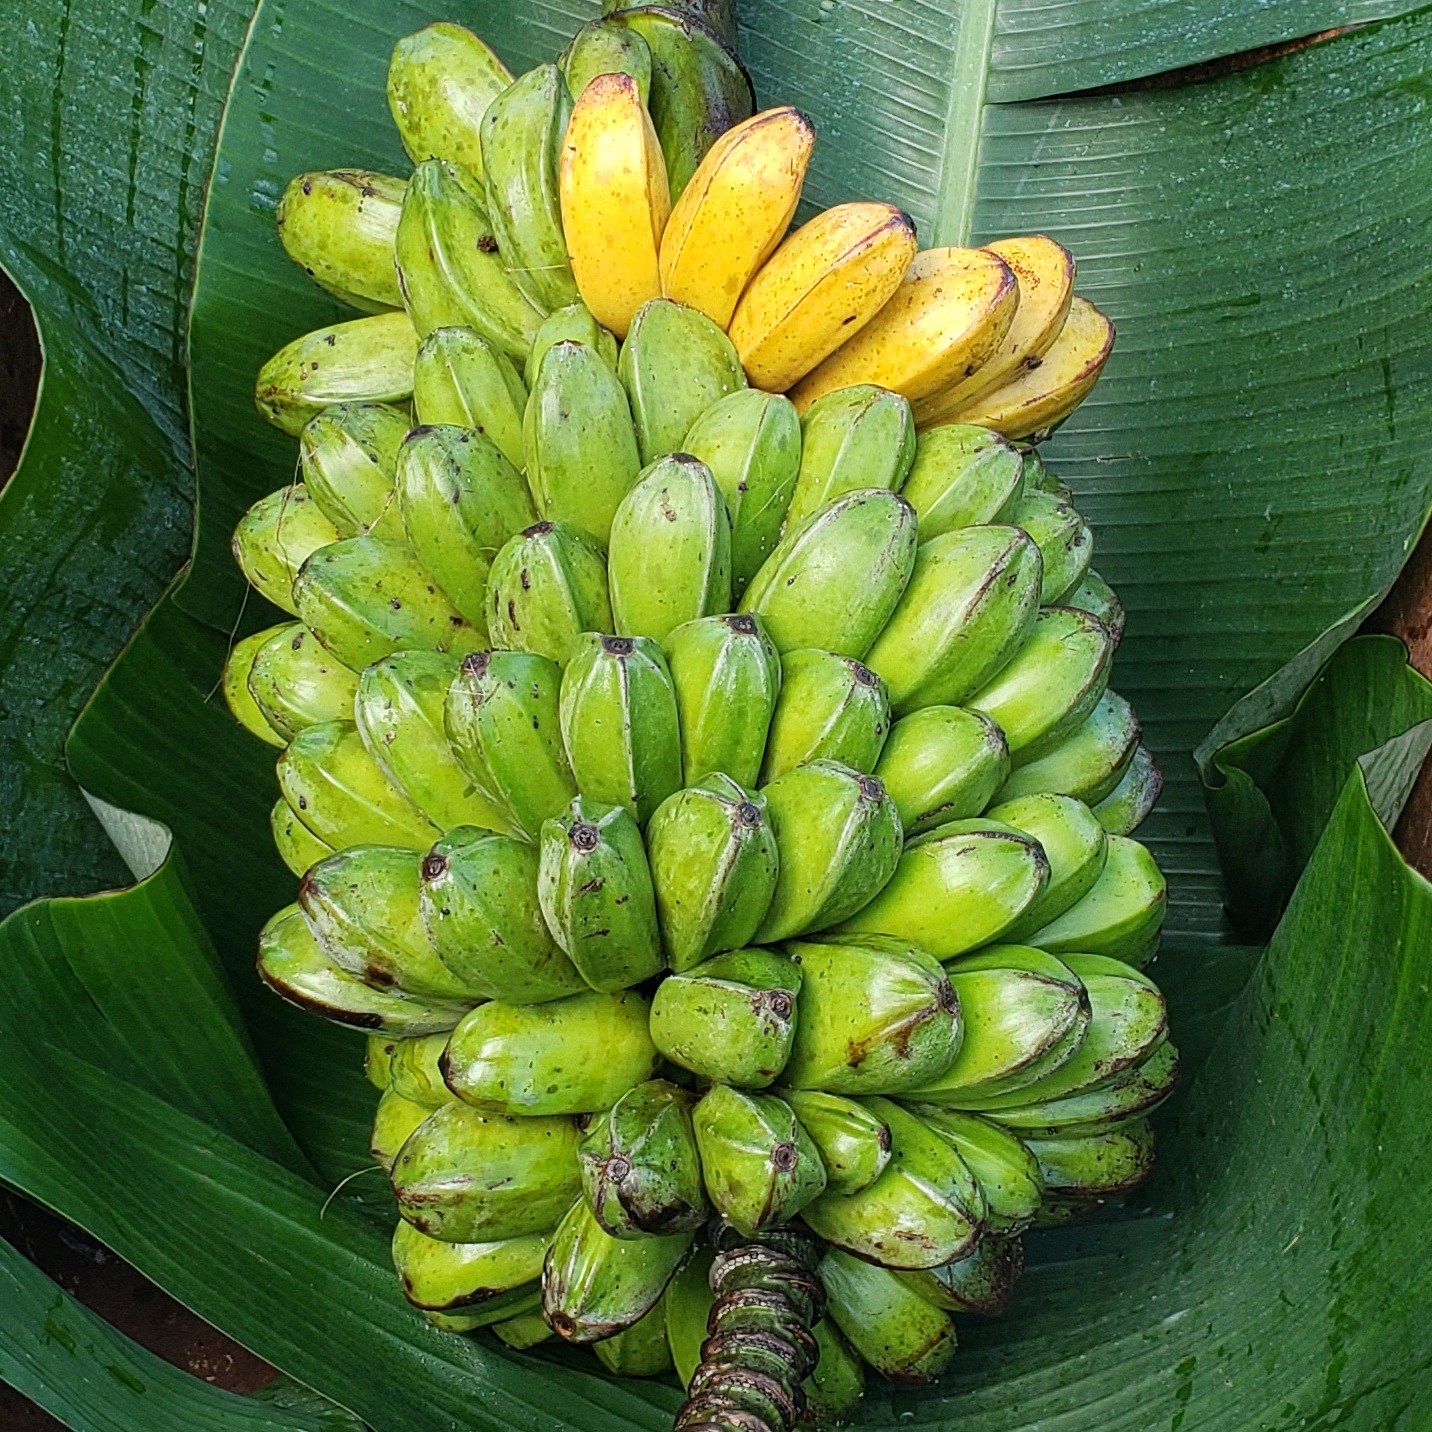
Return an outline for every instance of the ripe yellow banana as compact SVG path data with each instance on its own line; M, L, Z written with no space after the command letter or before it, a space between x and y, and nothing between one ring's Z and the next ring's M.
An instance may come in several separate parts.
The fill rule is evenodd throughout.
M898 289L917 249L914 221L892 205L870 202L840 204L823 212L792 234L753 278L739 302L728 331L753 386L772 392L784 391L800 380L874 317Z
M937 392L986 364L1005 339L1020 303L1020 289L1015 276L1003 259L986 249L938 248L917 254L892 298L869 323L801 381L790 395L802 415L823 394L855 385L873 383L898 393L913 402Z
M798 202L815 137L812 121L792 107L766 110L728 131L712 147L674 207L662 241L660 263L663 295L704 313L724 329L729 326L738 301L750 279L767 260L786 233Z
M1026 370L1035 366L1056 340L1068 315L1075 275L1074 258L1064 247L1046 236L1036 235L1002 239L986 247L1005 261L1014 273L1019 285L1019 304L1013 322L997 350L981 368L915 405L916 422L923 427L953 420L948 416Z
M560 162L559 191L563 227L574 276L584 302L600 324L624 338L638 307L661 294L658 254L670 210L668 179L662 152L635 79L624 73L611 73L593 78L576 102L567 129Z
M1037 368L1025 369L1020 375L939 421L975 424L992 429L1009 438L1021 438L1044 432L1068 417L1093 388L1112 349L1115 334L1112 322L1086 300L1076 295L1072 300L1068 320Z

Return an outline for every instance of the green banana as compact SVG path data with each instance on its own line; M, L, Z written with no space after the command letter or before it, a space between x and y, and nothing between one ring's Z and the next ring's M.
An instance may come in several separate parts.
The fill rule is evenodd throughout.
M628 393L643 464L649 465L670 454L681 453L687 433L707 409L720 400L747 385L740 359L728 337L712 320L696 310L665 299L651 299L638 309L620 351L618 373Z
M592 1347L599 1361L614 1375L625 1377L658 1377L672 1370L673 1363L667 1340L663 1298L653 1309L635 1323L612 1336L595 1342Z
M306 424L327 406L351 401L401 403L412 396L412 371L420 338L406 312L397 311L340 323L299 336L276 353L260 368L254 387L255 405L266 419L290 435L298 435Z
M544 823L541 830L538 898L547 926L586 982L599 991L620 991L653 976L664 967L652 879L639 828L625 807L606 805L585 795L576 797L565 811Z
M1116 646L1121 639L1126 625L1126 614L1118 596L1097 572L1090 568L1078 588L1065 598L1064 605L1087 611L1101 620L1108 630Z
M742 949L724 953L662 981L652 1001L651 1037L664 1057L708 1080L755 1089L766 1088L778 1078L789 1057L797 1021L801 971L792 961L777 952L760 949Z
M564 339L550 346L537 368L524 418L524 443L527 476L538 509L544 518L572 522L606 548L617 507L641 471L639 452L625 390L597 348Z
M730 603L730 522L723 498L709 470L695 458L679 453L660 458L645 469L618 505L610 528L608 569L615 629L620 635L644 637L660 643L683 623L728 610Z
M300 434L300 461L305 490L343 537L370 535L401 540L405 534L393 488L398 451L409 428L408 416L402 410L383 403L342 403L323 410L307 423Z
M605 1231L580 1197L559 1224L548 1252L543 1273L543 1307L548 1323L560 1337L575 1343L597 1342L631 1327L657 1307L668 1284L692 1243L691 1233L617 1239Z
M247 580L266 598L291 615L299 614L292 588L300 568L313 553L339 540L341 535L313 501L302 483L281 489L262 498L249 508L235 528L230 549Z
M1009 773L1009 756L1002 732L988 719L954 706L923 707L893 724L874 770L895 804L907 839L950 821L969 819L984 810Z
M375 1161L387 1172L391 1171L392 1165L409 1137L434 1112L430 1108L413 1103L388 1089L381 1095L376 1109L370 1137L370 1152Z
M453 1243L430 1238L402 1219L395 1230L392 1246L393 1261L407 1300L418 1308L438 1312L461 1310L467 1314L481 1310L489 1322L509 1316L517 1304L528 1300L540 1275L548 1241L546 1234L531 1234L512 1239L465 1244Z
M863 1399L865 1382L863 1363L830 1318L821 1318L811 1330L818 1347L818 1357L815 1368L802 1383L806 1406L801 1425L818 1428L834 1428L852 1422Z
M1020 439L1015 446L1022 459L1026 490L1056 491L1059 486L1056 478L1043 463L1037 445Z
M987 1233L1005 1236L1018 1234L1031 1225L1041 1206L1043 1185L1037 1161L1019 1138L998 1125L976 1115L928 1106L918 1106L914 1111L924 1124L953 1147L974 1176L984 1195Z
M1037 546L1018 528L1005 526L967 527L921 543L905 594L866 656L866 663L886 680L894 712L900 716L925 706L971 704L967 699L1020 653L1036 622L1042 568Z
M588 633L579 638L576 651L562 675L560 699L561 734L579 789L594 801L623 806L643 826L660 803L683 785L678 712L672 679L659 644L645 637L614 637Z
M399 281L408 315L420 340L441 327L467 326L515 362L524 363L543 315L529 302L506 270L480 180L452 159L429 159L418 164L409 182L396 235L395 252Z
M1087 1136L1052 1139L1029 1139L1025 1141L1038 1161L1049 1199L1057 1213L1060 1203L1075 1200L1084 1205L1133 1189L1146 1178L1154 1162L1155 1138L1147 1120L1139 1119L1115 1130Z
M890 1271L833 1248L823 1258L818 1272L829 1299L829 1316L863 1360L896 1384L913 1385L935 1382L948 1367L957 1347L954 1321Z
M786 519L791 528L801 524L823 506L850 491L868 488L885 488L899 493L914 462L916 447L915 429L909 402L899 394L869 383L833 391L814 401L801 420L801 459L798 477Z
M403 306L394 268L394 239L406 183L403 179L367 170L344 169L300 174L290 181L276 208L275 218L279 237L287 254L322 288L365 312L376 313Z
M481 128L485 187L492 224L507 272L532 305L543 315L580 299L563 236L558 193L558 165L573 101L565 77L556 64L544 64L519 77L489 104Z
M365 1041L364 1071L367 1081L381 1092L388 1091L390 1087L392 1067L399 1041L381 1034L370 1034Z
M946 972L932 956L917 948L874 937L860 942L796 942L785 947L802 972L801 1013L782 1080L793 1089L812 1089L847 1095L896 1094L923 1087L944 1076L961 1048L963 1029L961 1008Z
M365 1029L378 1029L404 1039L450 1029L467 1012L471 1001L420 995L396 987L374 988L329 958L317 943L298 905L290 905L277 912L264 926L259 937L258 972L264 983L288 1002L334 1022Z
M480 793L501 804L511 815L516 829L535 842L545 820L563 811L578 791L562 742L559 715L560 669L544 656L518 652L479 652L466 657L448 693L444 724L452 750Z
M986 1235L969 1256L938 1268L897 1274L900 1281L934 1306L948 1311L981 1313L986 1316L999 1316L1006 1310L1024 1266L1023 1248L1018 1239Z
M526 362L525 373L526 384L529 389L534 387L542 359L550 348L561 342L574 342L592 349L614 376L617 372L619 361L618 343L615 335L600 325L585 304L579 301L553 310L543 321L539 328Z
M590 80L601 74L620 73L629 75L636 81L643 105L649 108L652 76L652 59L650 47L636 31L602 19L589 22L579 29L558 60L574 98L580 95Z
M553 1334L541 1312L539 1299L537 1306L527 1312L503 1319L490 1325L490 1330L506 1346L515 1351L525 1351L553 1338Z
M234 718L248 731L269 745L281 748L286 744L287 733L281 734L271 723L249 689L248 680L256 655L268 640L293 630L289 623L267 628L235 642L231 648L224 667L222 685L225 702Z
M1043 576L1040 597L1041 605L1056 605L1081 585L1093 554L1093 536L1089 527L1070 501L1058 494L1037 490L1026 493L1009 519L1024 530L1039 547L1043 560Z
M495 647L534 652L564 666L575 653L582 632L611 633L613 626L606 562L600 548L584 531L567 523L541 521L511 537L494 558L487 579L486 605L488 630Z
M669 1284L662 1302L668 1342L677 1375L684 1388L688 1385L701 1362L701 1349L709 1334L708 1321L715 1299L709 1278L715 1251L704 1241L694 1249L691 1257L677 1272Z
M1019 451L997 433L977 426L954 424L932 427L919 435L914 463L901 491L918 514L921 541L927 541L967 526L1011 522L1025 491L1023 460Z
M467 621L440 589L432 575L407 545L368 536L337 541L318 550L304 563L292 585L299 616L330 652L355 672L399 650L412 648L463 653L481 648L484 632Z
M760 943L771 943L835 925L866 907L891 878L900 862L901 834L898 814L880 782L838 763L821 760L792 770L763 789L777 841L778 871L775 893L755 939Z
M391 1178L400 1215L428 1236L455 1243L495 1241L548 1232L580 1195L580 1174L575 1153L582 1134L569 1117L515 1117L486 1115L457 1100L436 1110L407 1140L392 1167Z
M730 48L737 44L737 32L734 0L672 0L661 8L666 14L699 22L712 31ZM602 0L602 12L605 17L617 16L626 11L639 11L647 7L628 0Z
M455 1096L445 1083L442 1062L450 1031L442 1031L429 1036L390 1040L388 1046L388 1087L412 1103L434 1110L452 1101Z
M779 853L764 799L719 772L715 772L666 798L649 821L646 839L661 934L672 970L679 972L692 969L710 957L749 944L764 919L776 886Z
M895 612L916 564L917 522L912 508L897 494L873 488L846 494L788 530L751 581L741 599L740 610L760 615L778 651L820 647L862 660Z
M962 703L992 719L1004 733L1016 767L1051 752L1076 731L1097 706L1106 689L1114 645L1106 629L1093 616L1070 608L1047 608L1039 612L1023 646L993 679Z
M476 1007L452 1032L443 1061L447 1082L460 1099L486 1113L531 1116L577 1114L609 1108L626 1090L654 1076L660 1058L648 1032L649 1000L631 990L602 994L591 990L537 1006L491 1001Z
M532 1005L584 991L586 984L554 940L543 919L537 901L539 854L526 842L460 825L448 831L421 863L420 911L430 941L440 960L469 988L485 998Z
M1146 746L1139 744L1119 784L1094 807L1094 814L1104 828L1112 835L1128 836L1140 825L1152 810L1162 790L1163 778L1152 753Z
M773 1095L748 1092L717 1083L701 1098L692 1115L707 1191L715 1208L736 1230L748 1238L765 1229L775 1228L808 1208L825 1188L826 1174L817 1147L798 1122L789 1105Z
M874 771L891 725L889 697L882 679L858 661L821 650L796 650L783 655L780 692L770 724L760 781L765 785L801 765L822 759L836 761L865 774Z
M1052 750L1010 772L995 800L1006 801L1044 791L1072 796L1094 807L1117 788L1139 747L1141 728L1132 706L1122 697L1107 689L1094 709L1075 731Z
M804 1208L802 1217L811 1230L831 1244L893 1269L933 1268L971 1253L982 1233L987 1209L982 1188L955 1147L894 1101L877 1097L869 1100L870 1111L890 1127L892 1148L889 1164L869 1187L857 1194L843 1196L827 1192Z
M988 820L1006 824L1037 841L1049 864L1049 880L1013 924L1001 933L1007 943L1019 943L1076 904L1097 882L1107 858L1107 835L1087 806L1068 796L1040 793L1002 803L985 813Z
M312 865L334 853L333 848L313 834L301 821L285 799L280 798L270 812L270 826L276 847L281 858L292 873L301 877Z
M780 1095L790 1106L819 1151L827 1173L827 1193L844 1197L862 1192L874 1183L890 1162L892 1143L890 1126L867 1105L848 1098L818 1090L781 1089Z
M511 360L473 329L465 327L438 327L428 334L419 346L413 374L413 409L419 425L451 425L474 430L491 440L509 463L520 470L525 462L522 425L528 394L526 385Z
M607 1112L595 1116L579 1150L585 1196L599 1224L615 1238L699 1231L709 1213L691 1115L694 1096L663 1080L650 1080L625 1091Z
M708 774L719 771L743 787L754 787L759 778L767 735L781 685L782 661L758 617L743 614L707 617L683 624L668 635L665 647L678 707L684 782L689 787Z
M741 387L710 406L694 421L680 446L707 465L724 496L731 522L732 595L739 600L758 570L777 545L800 471L802 444L800 420L793 403L784 396Z
M284 798L312 834L336 850L359 844L388 844L424 852L440 834L434 825L394 787L368 753L356 728L351 723L332 722L306 728L295 736L277 762L278 782Z

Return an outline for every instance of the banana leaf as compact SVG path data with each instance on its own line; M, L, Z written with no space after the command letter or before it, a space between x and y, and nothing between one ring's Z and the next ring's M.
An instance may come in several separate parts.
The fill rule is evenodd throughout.
M1046 448L1096 528L1099 566L1130 610L1114 684L1136 703L1169 781L1149 838L1171 881L1170 934L1158 965L1191 1075L1165 1121L1157 1182L1121 1218L1040 1238L1011 1316L967 1329L954 1372L938 1389L873 1393L862 1421L1021 1428L1419 1428L1432 1422L1432 1359L1419 1332L1432 1299L1432 1237L1419 1213L1432 1155L1417 1130L1432 1112L1426 957L1432 945L1432 888L1403 863L1386 832L1432 737L1430 690L1391 641L1346 640L1403 564L1432 507L1432 349L1420 319L1432 299L1432 9L1393 4L977 0L744 0L739 41L763 103L799 103L820 131L806 205L884 197L910 211L927 243L1050 231L1076 251L1081 289L1117 321L1120 337L1101 387ZM284 258L272 228L273 205L293 172L352 163L404 172L382 85L391 40L446 11L402 0L32 0L0 10L0 150L9 180L0 258L34 306L46 357L40 404L20 469L0 497L0 969L0 1180L71 1218L248 1347L377 1429L665 1427L679 1399L674 1386L612 1380L562 1352L521 1354L433 1331L403 1304L387 1262L387 1188L368 1167L360 1040L293 1012L259 988L252 969L256 928L293 890L268 841L272 757L231 723L215 688L232 636L276 619L231 568L227 533L253 498L291 479L294 451L252 411L252 372L275 347L343 311ZM1 1371L75 1427L164 1426L111 1376L75 1397L66 1361L37 1356L23 1300L0 1307ZM473 1L458 12L517 69L551 57L596 0ZM196 1386L191 1426L250 1425ZM1250 65L1222 57L1327 31L1339 33Z

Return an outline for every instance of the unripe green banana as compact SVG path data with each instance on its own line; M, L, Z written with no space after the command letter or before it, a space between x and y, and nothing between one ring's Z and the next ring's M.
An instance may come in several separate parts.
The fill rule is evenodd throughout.
M872 900L840 926L842 932L884 934L919 945L939 959L948 959L998 939L1036 899L1049 882L1049 862L1037 842L1010 826L985 818L944 824L910 842L889 881Z
M274 630L254 654L248 677L248 693L270 726L287 740L309 726L327 721L352 720L359 679L325 650L303 623L293 623Z
M892 724L888 696L883 680L858 661L818 649L787 652L782 659L782 682L770 727L760 779L765 785L799 766L818 760L834 760L863 773L873 772Z
M709 1279L715 1251L704 1239L693 1251L691 1257L677 1272L669 1284L663 1300L664 1317L668 1341L677 1375L683 1386L687 1386L702 1360L701 1349L709 1334L708 1321L715 1299Z
M331 1021L364 1029L378 1029L404 1039L450 1029L470 1007L469 1001L414 994L397 987L374 988L331 960L318 945L298 905L281 908L265 925L259 936L258 972L264 983L288 1002Z
M618 344L615 335L600 325L585 304L579 301L553 310L543 321L539 328L526 362L525 378L528 389L535 386L542 359L550 348L561 342L574 342L592 349L615 376L618 370L619 359Z
M826 1174L818 1150L788 1105L774 1095L751 1093L717 1083L699 1101L692 1117L707 1190L715 1209L739 1232L749 1238L758 1232L778 1226L809 1207L825 1188Z
M638 309L621 349L618 371L629 396L642 462L649 465L661 458L682 451L686 435L705 411L722 398L747 386L740 359L727 335L704 314L666 299L651 299Z
M1112 640L1117 644L1121 639L1126 625L1126 614L1118 596L1099 574L1091 568L1086 572L1083 580L1076 590L1065 598L1064 605L1087 611L1101 620L1110 633Z
M640 473L640 459L626 394L614 372L596 348L563 339L550 347L539 363L523 421L527 476L539 513L548 520L570 521L606 547L617 507Z
M333 722L307 728L296 735L277 763L278 782L285 800L315 837L337 850L360 844L394 845L425 852L441 832L395 787L373 761L352 723Z
M900 1281L928 1302L947 1311L979 1313L988 1316L998 1316L1006 1310L1024 1266L1023 1248L1018 1238L1003 1238L987 1234L968 1257L939 1268L898 1274Z
M1019 943L1076 904L1094 885L1102 873L1107 855L1107 835L1087 806L1071 797L1040 792L1000 804L986 813L986 819L1009 825L1038 842L1049 864L1049 880L1002 937L1008 943Z
M300 434L300 460L306 491L344 538L369 534L401 541L405 534L393 483L398 451L409 428L407 413L383 403L342 403L323 410L307 423Z
M248 678L258 651L273 637L292 630L288 623L265 629L235 642L226 661L222 678L222 688L226 704L234 718L247 730L269 745L281 748L286 742L286 734L280 734L256 702L248 686Z
M929 1129L950 1143L973 1174L984 1196L987 1234L1007 1236L1020 1233L1031 1225L1041 1206L1043 1186L1038 1163L1019 1138L997 1124L974 1115L930 1106L919 1106L913 1111Z
M266 419L290 435L298 435L307 422L328 406L351 401L393 403L405 402L412 394L412 372L419 337L406 313L399 311L344 322L299 336L273 355L260 369L255 384L255 405Z
M301 567L314 552L339 540L341 535L312 500L303 484L294 484L263 497L250 507L235 528L231 545L233 554L246 579L265 597L291 615L298 614L292 586Z
M270 828L280 857L293 874L301 876L314 864L334 853L333 848L309 831L285 800L280 798L270 812Z
M540 1311L540 1296L537 1306L528 1312L505 1318L490 1325L490 1331L506 1346L515 1351L525 1351L551 1339L553 1334Z
M707 617L678 626L667 638L665 648L678 705L684 784L690 786L712 772L721 772L745 788L757 785L769 728L781 685L781 660L758 618L744 614Z
M820 1351L816 1365L801 1385L807 1402L802 1425L819 1428L832 1428L846 1425L852 1422L863 1399L865 1382L863 1363L829 1317L819 1320L811 1330Z
M1027 762L1011 772L995 798L1003 802L1044 791L1072 796L1093 807L1111 794L1119 784L1138 750L1142 728L1131 705L1122 697L1107 689L1097 706L1072 734L1043 756Z
M737 949L752 940L769 907L777 881L778 852L764 799L720 772L714 772L666 798L648 824L647 845L662 937L673 971L685 971L724 951Z
M713 958L662 981L652 1002L651 1035L664 1057L707 1080L757 1089L766 1088L776 1080L788 1059L796 1027L801 970L783 955L764 949L738 949Z
M400 1041L380 1033L369 1035L365 1042L364 1071L367 1081L381 1092L390 1090L392 1064Z
M585 1113L609 1108L626 1090L654 1076L660 1058L648 1032L650 1001L635 992L603 993L589 991L535 1006L492 1001L478 1006L451 1033L443 1063L448 1086L465 1102L484 1112L533 1116Z
M833 1248L824 1257L818 1270L829 1299L829 1316L864 1360L893 1382L906 1386L934 1382L947 1369L957 1347L954 1321L889 1270L873 1265Z
M787 515L787 524L793 529L825 505L848 492L868 488L885 488L899 493L915 459L916 437L909 402L901 395L868 383L831 392L815 401L801 419L802 439L799 475Z
M740 601L740 610L760 615L778 651L820 647L862 660L897 608L916 564L917 522L913 511L900 495L877 489L849 493L813 514L805 523L790 528L752 580Z
M953 820L969 819L983 811L1009 772L1009 756L1002 732L988 719L954 706L923 707L893 724L874 771L895 803L907 839Z
M913 1269L938 1267L971 1253L981 1235L986 1214L985 1197L972 1171L951 1144L894 1101L876 1097L869 1101L870 1110L891 1129L892 1149L889 1164L868 1188L854 1195L823 1194L803 1210L804 1221L819 1236L835 1246L891 1268Z
M1096 885L1076 904L1052 922L1026 936L1030 943L1056 954L1071 952L1105 955L1141 967L1154 955L1166 911L1167 895L1166 880L1148 849L1130 838L1110 834L1105 867Z
M1011 515L1010 521L1025 530L1040 548L1043 561L1043 576L1040 599L1042 605L1057 604L1079 587L1089 566L1093 552L1093 536L1089 527L1070 501L1055 493L1033 491L1025 494Z
M432 1113L432 1109L410 1102L388 1089L380 1097L376 1110L370 1136L370 1154L385 1172L389 1172L403 1146L412 1134Z
M1114 645L1106 629L1090 614L1069 608L1047 608L1039 612L1023 646L996 676L962 703L994 720L1005 735L1015 767L1049 753L1080 728L1106 691Z
M393 1262L407 1300L418 1308L438 1312L462 1311L466 1316L482 1312L484 1324L510 1316L517 1305L529 1303L536 1291L549 1238L544 1234L531 1234L512 1239L461 1245L430 1238L405 1221L398 1221L392 1244Z
M419 649L465 653L482 647L484 633L465 619L407 545L372 537L341 539L318 550L304 563L292 585L299 616L330 652L356 673L398 650Z
M388 1061L388 1084L392 1090L411 1102L433 1110L441 1107L455 1097L444 1081L442 1062L450 1031L443 1031L424 1037L414 1037L390 1041Z
M431 159L419 163L410 179L397 232L395 251L399 281L408 315L420 339L440 327L467 326L515 362L524 363L542 317L512 280L504 265L480 180L452 159Z
M779 540L800 469L802 446L800 420L794 406L786 396L742 387L706 409L693 423L680 446L708 466L725 499L732 526L732 595L738 600Z
M922 542L968 526L1011 522L1024 493L1024 463L1020 452L999 434L978 426L952 424L929 428L918 437L915 460L901 492L917 511Z
M366 844L341 851L314 866L305 876L299 891L299 904L320 947L331 960L350 973L379 988L395 987L419 995L472 1002L478 997L440 962L428 941L419 910L420 858L414 851Z
M483 174L479 127L489 105L512 81L512 75L498 57L476 35L458 25L444 22L427 26L399 40L394 47L387 76L387 99L405 149L416 164L432 158L450 159L469 168L478 178Z
M1094 809L1095 816L1110 834L1128 837L1151 812L1162 790L1163 778L1152 752L1140 743L1119 783Z
M565 77L556 64L539 65L518 78L490 103L481 125L484 179L489 210L503 261L514 283L541 314L575 302L580 298L568 259L562 229L558 194L557 169L573 101Z
M925 706L970 704L967 699L1008 664L1029 637L1036 621L1042 568L1038 548L1018 527L979 526L960 529L921 544L910 581L898 606L868 652L866 663L887 681L893 710L900 716Z
M636 81L643 105L649 109L652 75L652 57L650 47L636 31L603 19L589 22L579 30L558 60L574 98L580 95L590 80L601 74L620 73L629 75Z
M466 1243L494 1241L548 1232L580 1195L580 1174L575 1153L582 1134L569 1117L515 1117L486 1115L457 1100L435 1111L407 1140L393 1166L391 1176L400 1214L422 1232L447 1242Z
M861 942L795 942L786 948L803 972L801 1008L793 1049L782 1078L789 1087L853 1095L900 1093L927 1085L946 1074L962 1045L963 1025L960 1005L942 966L921 949L874 937Z
M488 628L494 647L538 653L563 666L573 657L583 632L611 633L613 624L606 563L600 548L583 530L564 522L542 521L511 537L497 554L488 573L486 603Z
M844 1197L859 1193L870 1187L890 1162L892 1144L890 1126L867 1105L838 1095L816 1090L781 1089L780 1095L789 1104L818 1149L827 1172L827 1193Z
M586 796L598 802L622 805L642 826L665 798L683 785L678 713L674 685L658 643L643 637L611 637L588 633L580 638L576 652L562 675L560 707L561 733L578 787Z
M592 1344L593 1352L608 1371L619 1377L659 1377L672 1369L673 1363L667 1340L663 1305L664 1297L653 1309L628 1328Z
M694 1096L663 1080L649 1080L626 1091L608 1111L595 1117L579 1150L586 1199L600 1225L615 1238L699 1231L709 1213L691 1115Z
M578 790L562 743L558 707L561 672L554 662L536 654L515 652L479 652L466 657L448 693L444 725L454 754L478 790L510 811L516 830L535 842L545 820L565 809Z
M473 329L465 327L437 327L419 345L413 376L413 408L419 425L447 424L473 429L490 439L511 465L520 470L525 463L522 424L528 394L526 385L511 360Z
M639 828L625 808L604 804L587 796L578 796L561 814L545 822L541 830L538 898L548 927L583 978L594 990L621 991L658 973L664 965L651 875Z
M345 169L299 174L291 180L277 206L275 217L279 237L287 254L322 288L365 312L376 313L403 306L394 268L394 239L406 184L403 179L367 170Z
M1025 1141L1038 1161L1047 1192L1047 1200L1057 1212L1060 1204L1072 1200L1087 1206L1107 1197L1133 1189L1146 1178L1154 1163L1155 1139L1147 1120L1140 1119L1114 1131L1082 1137Z
M835 925L866 907L890 879L900 861L901 833L898 814L880 782L833 761L818 761L787 773L762 790L776 834L779 863L775 894L756 938L761 943L771 943Z
M461 825L447 832L421 864L420 910L430 940L439 958L466 986L486 998L530 1005L564 997L587 987L547 929L537 901L539 855L532 844Z
M730 604L730 524L723 497L705 465L688 455L678 453L658 459L645 469L617 508L610 531L608 564L612 610L617 633L661 642L682 623L727 610Z
M445 734L445 699L461 665L458 657L437 652L401 651L366 668L358 682L354 710L359 731L372 760L394 785L442 831L465 825L506 832L512 828L503 804L476 789L451 750Z
M600 1226L583 1198L579 1198L558 1225L543 1270L543 1308L548 1322L561 1338L581 1344L606 1339L632 1326L658 1306L667 1285L692 1243L692 1233L615 1239Z

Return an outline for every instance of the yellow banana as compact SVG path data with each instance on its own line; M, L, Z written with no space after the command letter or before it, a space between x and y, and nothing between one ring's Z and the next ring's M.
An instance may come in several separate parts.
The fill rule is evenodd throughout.
M1053 239L1040 235L1006 238L986 247L1005 261L1014 273L1019 285L1019 303L1014 320L995 354L973 373L914 405L917 424L923 427L951 421L950 414L1037 364L1057 338L1066 320L1073 291L1075 267L1072 255Z
M724 329L728 327L743 289L785 236L798 202L815 137L812 121L792 107L763 111L726 132L706 155L672 211L661 245L660 266L663 295L704 313Z
M728 331L753 386L776 393L790 388L874 317L897 290L918 247L913 219L892 205L870 202L842 203L823 212L792 234L753 278L739 302Z
M1043 433L1068 417L1094 387L1112 348L1115 334L1112 322L1086 300L1076 295L1072 299L1068 320L1037 368L1025 369L1020 375L939 421L975 424L992 429L1009 438L1020 438Z
M1007 336L1021 299L1016 277L1001 257L980 248L936 248L916 255L895 294L873 319L800 382L790 395L802 415L823 394L859 384L873 383L903 395L912 402L940 391L957 379L983 367Z
M621 72L597 76L588 84L574 106L562 150L559 177L559 192L563 227L573 272L583 300L599 323L624 338L639 306L661 294L658 254L670 210L668 179L661 148L635 79Z

